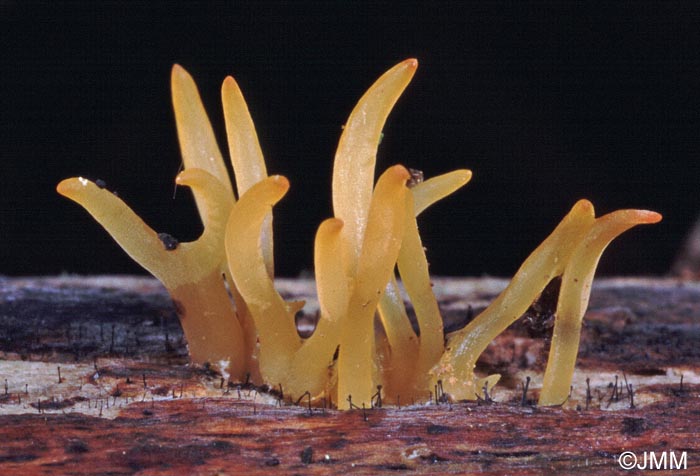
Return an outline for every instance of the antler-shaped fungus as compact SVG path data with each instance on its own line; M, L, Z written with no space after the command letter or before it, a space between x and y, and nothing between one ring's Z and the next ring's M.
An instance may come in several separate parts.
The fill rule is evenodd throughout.
M417 60L409 59L391 68L372 85L351 112L340 139L335 158L332 183L334 216L321 224L316 235L314 257L320 316L314 333L306 340L298 336L294 316L304 303L286 302L274 288L272 208L290 187L284 176L268 176L253 123L238 84L229 76L221 86L228 144L240 200L236 202L228 173L194 81L184 69L175 64L171 78L174 110L185 170L175 180L192 189L205 230L197 241L179 244L170 237L156 233L116 196L84 178L66 179L57 186L59 192L84 206L132 257L164 283L176 304L194 363L213 363L237 381L248 375L256 383L282 386L288 396L332 397L341 409L374 404L376 386L385 385L386 403L403 396L426 400L436 382L454 399L474 399L500 378L496 374L480 380L474 376L475 361L493 339L521 316L552 279L562 279L552 344L539 403L556 405L566 399L575 363L582 318L586 309L596 265L606 245L619 234L637 224L658 222L660 214L638 210L623 210L595 219L591 203L581 199L550 235L524 262L509 285L486 310L461 330L449 336L445 350L442 320L429 278L428 265L415 218L430 205L468 183L472 172L460 169L407 187L410 171L399 165L388 168L374 184L376 153L387 116L417 69ZM418 326L415 333L400 293L395 267L413 304ZM377 313L381 327L374 326Z
M165 240L140 219L122 200L107 190L84 178L73 178L62 181L57 188L58 192L83 206L112 236L131 257L160 280L168 290L175 303L188 342L190 354L194 362L202 364L208 362L219 365L234 378L239 379L245 376L245 366L243 333L222 280L224 224L233 198L221 183L209 173L200 169L189 169L180 173L176 179L176 184L189 186L198 194L200 211L207 226L199 239L194 242L177 244L173 241Z
M643 210L619 210L596 219L583 238L579 240L570 257L563 273L556 313L554 329L543 385L539 399L539 405L555 405L563 403L568 397L572 380L579 345L582 320L588 305L593 279L598 262L603 252L610 242L625 231L637 225L658 223L662 217L659 213Z
M445 391L457 399L475 399L482 388L473 373L477 359L493 339L521 316L552 279L562 276L562 282L555 321L555 333L545 378L545 384L540 399L541 404L561 404L568 394L578 347L581 320L587 307L592 278L599 258L607 244L619 234L637 224L658 222L662 217L657 213L639 210L623 210L595 219L592 204L586 200L580 200L554 231L526 260L516 273L508 287L497 297L495 301L465 327L450 336L445 353L432 372L438 380L442 380Z
M164 249L158 235L144 223L117 197L83 178L67 179L57 186L59 192L84 206L107 230L130 256L160 280L169 291L177 307L193 361L197 363L212 363L236 380L249 376L261 384L255 354L257 334L245 304L230 278L224 251L224 228L235 199L231 183L210 123L194 81L182 67L174 65L171 76L173 102L179 141L185 170L176 179L176 184L191 186L205 230L198 242L178 244L169 237ZM234 80L228 76L221 89L230 150L240 194L267 175L264 162L252 121L243 97ZM266 270L273 275L271 216L266 219L264 244ZM230 302L229 290L236 303Z
M427 371L439 357L443 349L442 320L430 286L425 255L418 233L415 216L436 201L466 184L471 176L471 171L459 170L418 184L407 198L403 228L399 233L403 239L397 259L400 273L415 309L421 336L416 335L411 325L393 271L378 295L378 309L388 346L384 363L372 374L372 366L364 364L364 370L355 369L354 384L339 378L339 403L344 406L345 388L357 403L369 404L375 381L379 380L386 384L390 402L396 394L414 395L428 388ZM342 254L342 268L351 280L360 278L364 272L358 269L359 255L364 251L365 229L368 225L369 203L375 171L376 153L383 126L393 106L415 73L418 61L410 59L395 66L379 78L362 97L352 112L344 128L335 157L332 186L335 216L345 223L341 236ZM358 342L374 346L373 320L369 321L367 333ZM347 359L347 345L359 345L349 338L345 347L341 345L339 363ZM374 317L374 309L366 306ZM365 389L358 391L360 384ZM377 349L371 352L376 355Z

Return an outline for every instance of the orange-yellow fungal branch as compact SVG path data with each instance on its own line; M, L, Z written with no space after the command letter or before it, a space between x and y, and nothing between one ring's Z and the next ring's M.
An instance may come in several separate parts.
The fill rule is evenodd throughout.
M657 222L662 217L653 212L626 209L595 219L591 203L581 199L548 238L526 259L511 282L489 307L463 329L449 336L445 349L442 320L432 287L416 218L427 207L465 185L471 178L470 170L457 170L407 187L410 172L401 165L389 167L374 185L376 154L385 120L417 69L417 61L409 58L390 69L371 86L351 112L340 139L333 168L332 191L334 217L323 222L316 233L314 259L320 315L314 334L302 340L295 325L295 314L304 303L284 301L274 287L272 208L288 190L290 184L284 176L268 176L252 118L236 80L227 76L221 90L227 139L239 202L193 78L180 65L173 66L171 78L174 111L185 171L175 181L192 189L204 227L202 235L192 243L179 243L171 237L157 234L115 195L84 178L66 179L57 186L59 192L83 206L114 238L129 255L164 283L176 304L194 363L211 363L233 381L250 377L255 384L281 385L287 397L297 398L308 392L315 400L326 394L344 410L352 405L371 407L378 384L384 386L383 402L390 402L398 396L426 401L438 379L453 399L474 399L497 382L499 375L478 379L473 372L478 357L495 337L521 316L554 277L562 277L553 339L540 404L561 403L568 393L576 357L581 327L597 262L609 241L636 224ZM414 308L418 333L409 320L395 269Z
M198 168L206 170L217 178L227 189L228 202L231 206L235 200L232 185L212 128L193 79L181 66L175 65L172 70L171 81L173 103L184 168ZM253 184L267 176L264 161L255 130L245 101L233 78L228 77L222 85L222 99L229 148L239 196ZM241 325L245 329L247 355L253 350L257 338L256 331L243 302L234 286L226 267L222 272L227 275L231 292L236 300L237 315ZM263 249L267 271L270 276L274 275L272 229L272 215L266 217L264 228ZM256 382L257 369L252 359L247 368ZM195 197L201 215L201 199L195 190ZM206 225L206 216L201 216Z
M592 225L594 220L593 206L587 200L580 200L552 233L526 260L521 266L506 289L497 297L495 301L464 328L452 334L448 340L446 352L432 371L436 379L442 380L445 391L454 398L473 400L479 392L473 371L478 358L492 340L522 315L551 280L563 273L564 268L576 245Z
M338 399L339 408L349 408L349 402L345 399L352 395L353 404L371 406L371 398L375 391L375 373L373 367L375 350L374 329L374 314L380 297L390 278L398 256L405 219L405 202L408 191L405 184L410 176L407 170L401 166L393 166L385 171L377 182L369 210L365 232L348 306L347 317L341 324L340 349L338 364Z
M428 372L433 365L438 361L444 350L444 342L442 318L433 292L428 269L428 264L425 253L419 234L414 210L413 197L409 194L402 244L397 261L398 269L407 293L411 298L418 323L420 334L420 345L415 366L414 375L421 379L427 378ZM421 387L425 389L425 381Z
M117 196L105 189L99 187L90 180L80 177L75 177L61 181L57 187L58 193L82 205L110 234L117 242L132 258L157 277L165 279L171 286L180 284L181 280L179 276L172 277L168 274L171 262L171 257L156 233Z
M347 316L347 308L349 284L343 272L338 272L338 258L340 254L340 232L343 225L340 219L330 218L321 223L316 235L314 250L315 274L320 311L320 317L313 335L304 342L293 358L284 388L293 397L301 395L308 391L314 398L325 393L337 401L337 396L331 393L336 374L333 365L333 356L339 344L340 321Z
M256 184L247 191L232 208L226 228L226 236L225 247L229 268L235 284L255 322L259 340L259 363L262 376L266 381L276 385L284 380L290 360L301 344L289 307L275 289L272 279L267 272L260 244L261 229L265 218L270 212L273 205L281 199L289 188L289 181L281 176L272 176Z
M232 77L228 75L223 82L221 93L229 150L239 197L258 182L267 177L267 172L262 151L257 136L253 121L242 93L238 85ZM272 220L271 213L264 220L261 239L263 254L268 273L272 278L274 274Z
M200 238L193 243L181 243L174 249L168 250L155 231L147 225L116 195L86 179L74 178L64 180L57 187L58 192L83 206L110 234L131 257L158 278L168 290L176 303L193 361L200 363L209 362L221 367L236 379L245 376L243 348L243 335L221 277L224 256L222 252L225 215L230 205L230 197L220 182L207 172L199 169L189 169L181 173L175 181L180 185L186 185L201 194L200 208L208 224Z
M411 189L414 199L415 216L419 215L427 208L436 202L454 192L469 182L472 176L471 170L460 169L428 179L415 186Z
M233 166L238 195L241 196L254 185L267 177L266 167L254 124L240 88L232 76L227 76L223 83L221 93L230 156Z
M578 243L563 273L551 346L539 401L539 405L557 405L563 403L568 397L578 351L582 320L588 305L593 279L598 262L603 252L610 242L625 231L637 225L657 223L662 218L660 214L644 210L619 210L596 219L586 236Z
M344 222L342 237L344 249L344 268L349 275L354 273L363 243L365 230L374 181L376 154L383 127L388 115L401 94L412 78L417 67L417 60L409 59L395 66L381 76L362 97L351 113L344 127L336 153L333 170L332 189L334 216Z
M173 288L209 273L210 268L221 266L224 257L222 250L224 225L231 200L220 182L203 170L192 169L182 172L176 179L176 184L189 186L201 196L201 209L204 216L210 224L197 241L190 243L181 243L175 250L167 250L157 233L148 226L119 198L109 191L84 178L72 178L62 181L57 187L58 192L83 206L110 234L131 257L163 282L166 287ZM188 260L186 268L182 263Z
M390 352L384 358L384 376L387 395L387 401L392 401L395 395L414 396L423 394L430 388L430 378L428 372L439 359L444 350L443 322L432 288L428 272L428 264L418 231L416 216L435 202L452 193L467 183L471 177L471 172L467 170L457 170L425 181L411 188L411 193L407 200L407 213L403 235L403 242L397 262L398 268L407 293L412 301L418 322L420 336L416 335L407 316L405 308L394 276L387 287L379 303L379 311L386 334Z
M418 230L416 217L431 205L462 187L471 179L472 173L468 170L457 170L429 179L412 188L412 196L408 200L406 224L404 231L404 240L398 259L398 268L408 294L413 302L420 331L420 349L417 368L419 374L425 374L439 358L443 350L442 320L432 288L428 270L428 263Z
M172 97L178 136L183 162L185 168L197 168L209 172L226 188L228 196L233 197L233 191L229 177L209 119L203 105L196 85L189 73L177 64L172 67L171 78ZM202 200L199 191L192 190L199 208ZM205 217L200 208L200 214L205 221Z
M385 357L386 362L383 366L386 374L386 384L388 395L406 394L405 389L411 386L410 383L400 383L408 380L412 382L413 376L408 372L404 372L414 361L419 349L419 341L409 319L396 277L393 273L379 301L377 310L386 338L386 342L389 347L389 355ZM404 365L409 362L409 366Z

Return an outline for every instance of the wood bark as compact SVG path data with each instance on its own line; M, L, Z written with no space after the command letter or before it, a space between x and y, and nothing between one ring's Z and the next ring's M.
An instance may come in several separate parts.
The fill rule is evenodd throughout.
M546 310L537 306L494 341L479 361L477 372L504 375L488 402L436 403L434 393L423 398L403 401L400 407L361 409L346 412L289 404L278 395L243 383L230 383L208 369L188 365L186 347L172 303L158 283L150 278L65 276L53 278L0 278L0 470L5 474L203 474L522 474L621 474L617 458L623 451L633 451L642 464L644 452L679 456L686 452L687 469L676 473L700 475L700 282L676 279L609 279L596 282L587 314L571 396L561 408L535 406L551 329ZM434 284L448 329L457 328L489 303L505 284L505 280L487 279L436 279ZM304 280L279 280L279 288L289 299L308 299L309 312L301 322L312 325L315 304L311 282Z

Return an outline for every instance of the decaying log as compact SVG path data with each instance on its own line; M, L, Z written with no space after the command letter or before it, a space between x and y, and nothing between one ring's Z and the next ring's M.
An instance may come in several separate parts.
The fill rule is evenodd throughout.
M622 471L616 459L623 451L634 451L642 464L644 452L686 458L687 470L677 473L700 475L700 282L665 279L609 279L596 282L586 320L571 396L562 407L536 407L551 327L536 308L495 340L479 361L478 372L504 375L488 402L448 403L437 400L435 392L422 398L401 397L401 406L339 412L329 408L289 404L279 394L241 382L227 382L211 370L187 364L186 346L172 305L159 283L146 277L0 278L0 468L4 474L339 474L617 474ZM438 279L434 281L448 329L459 327L491 301L506 281L487 279ZM279 280L279 288L289 299L308 299L307 320L315 314L312 284L304 280Z

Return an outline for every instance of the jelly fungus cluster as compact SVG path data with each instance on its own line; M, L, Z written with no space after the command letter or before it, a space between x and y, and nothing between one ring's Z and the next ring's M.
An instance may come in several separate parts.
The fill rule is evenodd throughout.
M193 363L209 363L233 381L247 379L259 385L282 386L285 396L295 399L309 392L312 399L330 398L341 409L371 404L378 385L382 385L385 404L403 396L405 401L427 400L438 380L444 393L454 400L476 399L499 380L498 374L478 379L474 373L475 362L493 339L520 317L553 279L561 279L552 341L539 404L561 404L568 396L578 350L582 319L587 307L593 277L601 253L614 238L634 225L656 223L662 218L658 213L642 210L621 210L596 218L591 202L579 200L556 228L524 262L504 291L464 328L445 337L442 318L430 282L425 252L418 231L416 217L428 207L466 184L472 176L470 170L458 170L425 180L418 180L402 165L391 166L375 181L376 152L388 114L414 74L418 61L409 58L384 73L361 98L344 126L335 158L332 181L333 217L321 222L314 240L314 267L320 314L314 333L303 339L296 330L295 315L305 303L285 301L274 287L272 208L286 194L290 183L284 176L268 175L253 123L239 86L231 76L223 81L222 98L229 152L235 178L235 191L193 78L178 64L171 71L173 103L184 168L174 181L191 189L205 230L196 241L183 243L151 229L125 203L101 184L80 177L62 180L57 191L83 206L112 236L131 257L161 281L175 302ZM413 305L419 332L414 331L401 295L400 282Z

